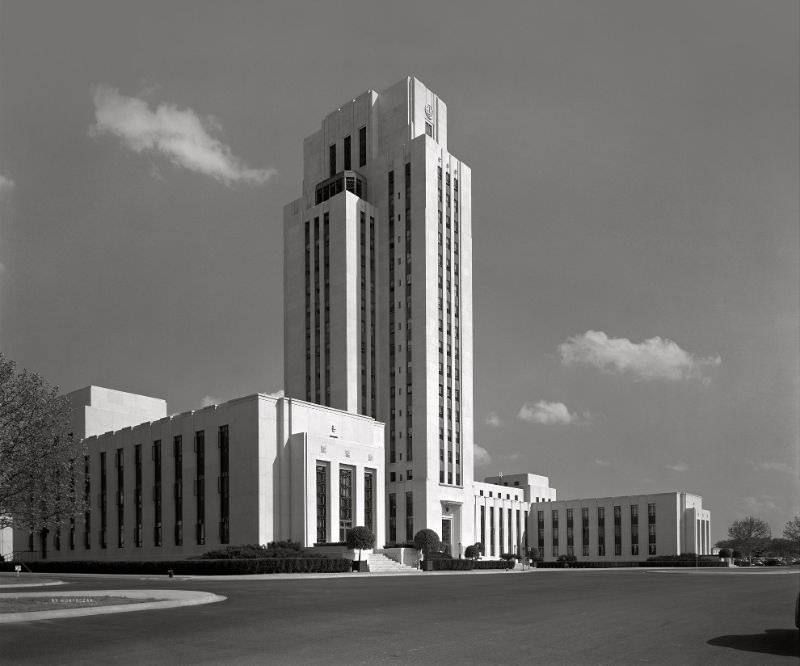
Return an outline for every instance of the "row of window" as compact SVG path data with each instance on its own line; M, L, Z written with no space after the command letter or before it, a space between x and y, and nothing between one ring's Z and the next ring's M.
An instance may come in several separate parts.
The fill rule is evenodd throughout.
M358 130L359 144L359 158L358 163L359 167L365 166L367 161L367 128L364 126ZM346 171L352 169L352 157L351 136L348 135L343 138L343 169ZM337 143L329 144L329 176L333 177L337 172Z
M597 537L597 556L606 556L606 530L605 507L597 507L596 517ZM613 543L615 556L622 556L622 506L613 506ZM590 556L590 520L588 507L581 507L581 551L583 556ZM559 510L554 508L551 512L551 555L556 558L561 553L560 549L559 516ZM656 515L654 503L648 503L648 554L656 555ZM630 505L631 555L639 555L638 505ZM566 555L575 555L574 526L574 509L566 508ZM537 547L543 552L545 547L545 512L541 509L537 514Z
M354 505L355 494L354 481L355 470L351 467L339 466L338 491L339 520L338 531L338 541L345 541L349 530L353 527L355 518ZM329 471L329 464L319 461L316 466L316 507L317 511L316 528L316 535L317 543L327 543L329 539L330 502ZM375 506L376 494L374 470L364 470L364 525L375 533Z
M389 509L388 520L388 543L395 543L398 541L397 518L397 493L389 493L388 502ZM409 491L405 493L405 542L409 542L413 541L414 535L414 507L413 492Z
M528 512L517 509L488 506L489 537L487 543L487 531L486 527L487 507L481 504L480 509L480 525L479 529L480 541L484 546L486 554L490 556L501 555L505 553L512 553L527 552L528 546L528 539L526 526L528 519ZM498 515L495 522L495 511ZM513 526L516 530L512 531Z
M130 527L133 546L139 549L145 545L143 527L145 507L143 476L143 445L138 444L133 447L134 483L132 496L133 512L133 524L126 523L126 501L128 497L125 485L125 450L119 447L114 453L114 468L116 483L113 503L116 509L116 548L126 548L126 537ZM219 474L217 487L219 502L219 541L223 544L229 543L230 533L229 446L229 425L223 425L218 428ZM195 501L195 544L205 545L206 512L205 461L205 431L201 430L194 434L195 474L193 482ZM164 546L163 517L162 441L156 439L151 446L151 459L153 463L152 504L153 527L152 545L158 547ZM181 434L173 437L173 464L174 469L172 498L174 511L173 544L179 546L183 545L184 508L183 503L183 444ZM108 482L107 452L99 452L99 492L97 498L99 513L99 524L96 531L98 544L101 549L108 549L109 480ZM84 514L84 549L91 549L93 540L92 481L90 458L87 454L84 461L84 495L87 508ZM72 518L69 529L69 549L75 550L75 522ZM61 550L61 534L58 528L54 535L54 548ZM46 530L41 539L42 557L47 555L47 535Z

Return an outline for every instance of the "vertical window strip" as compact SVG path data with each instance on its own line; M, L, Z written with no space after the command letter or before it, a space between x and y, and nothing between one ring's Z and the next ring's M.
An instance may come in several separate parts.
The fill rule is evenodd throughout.
M197 545L205 545L205 458L204 431L195 431L195 451L196 473L195 485L196 507L196 528L195 541Z
M134 449L135 481L134 491L135 513L134 536L134 547L141 547L143 542L142 535L143 502L142 481L142 444L137 444Z
M317 519L317 543L327 543L328 488L328 472L327 465L323 463L318 463L316 467L316 497Z
M374 472L370 470L366 470L364 474L364 525L375 534L375 524L374 515L375 503L374 480L375 476Z
M339 472L339 508L340 512L339 521L339 541L346 541L348 532L353 526L353 472L352 468L340 467Z
M229 425L221 425L218 430L219 462L219 467L220 473L218 481L218 486L220 505L219 538L221 544L228 544L230 540L230 494L229 473L230 469L229 464Z
M330 407L331 401L331 378L330 365L331 361L330 346L330 226L329 213L324 213L323 222L323 277L324 283L323 287L324 329L325 382L325 389L324 404Z
M173 479L174 519L174 544L178 546L183 546L183 468L182 445L182 435L176 435L173 439L173 452L174 474Z
M414 535L414 527L413 492L406 492L406 505L405 509L406 529L406 541L409 542L413 541Z
M305 242L305 330L305 340L306 400L311 402L311 297L311 292L312 288L311 279L311 254L312 248L310 234L310 221L306 219L304 236Z
M389 462L393 464L396 460L395 416L396 410L396 353L395 334L396 326L395 271L396 258L395 229L395 204L394 171L389 171L387 187L388 209L389 275L389 375L390 382L389 399L389 426L388 430L389 444ZM395 541L396 537L389 539Z
M120 448L116 450L117 491L116 501L117 509L117 526L118 530L117 535L118 548L122 549L125 545L124 532L124 516L124 450Z
M153 527L154 525L153 539L154 545L158 547L162 546L162 453L161 440L157 440L153 442L152 451L152 456L154 467L153 502L154 502L154 514Z
M369 315L370 317L369 328L370 369L368 374L370 386L369 390L370 394L370 408L369 415L376 417L376 342L375 338L376 334L376 295L375 272L375 250L376 246L375 231L375 222L374 217L370 216L369 243L369 272L370 302Z
M411 162L405 164L405 209L404 213L405 223L405 238L403 238L405 259L405 290L406 340L405 349L406 361L405 365L406 379L406 458L409 463L413 460L412 421L412 404L413 400L412 385L413 376L411 367L412 359L410 348L412 341L412 323L411 310L409 306L412 302L412 286L410 278L412 270L411 247L412 222L411 205L412 200L411 177Z
M314 366L315 370L315 382L314 389L315 395L314 402L321 405L321 357L320 347L321 343L320 334L320 301L321 297L320 292L320 268L319 263L320 226L319 217L314 217L314 245L312 249L313 253L314 275L314 294L315 308L314 325L315 333L314 338L315 360Z

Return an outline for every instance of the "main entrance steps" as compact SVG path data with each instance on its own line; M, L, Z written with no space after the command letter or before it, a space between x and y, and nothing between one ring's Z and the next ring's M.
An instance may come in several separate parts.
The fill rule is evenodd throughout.
M409 566L401 564L389 558L382 554L372 553L367 555L369 570L372 573L384 573L405 574L418 573L418 570Z

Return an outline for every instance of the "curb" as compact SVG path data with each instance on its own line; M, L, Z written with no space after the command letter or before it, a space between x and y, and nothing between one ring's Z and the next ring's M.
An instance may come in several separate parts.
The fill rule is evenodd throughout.
M71 609L9 613L0 613L0 624L73 617L142 611L208 604L226 600L227 597L206 592L179 590L85 590L61 592L55 595L48 592L21 592L2 595L5 598L57 597L109 596L125 597L131 599L141 599L156 598L160 600L139 603Z

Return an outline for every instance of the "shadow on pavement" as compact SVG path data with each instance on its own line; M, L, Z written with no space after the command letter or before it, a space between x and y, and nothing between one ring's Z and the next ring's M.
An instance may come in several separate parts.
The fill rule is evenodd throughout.
M800 655L800 646L797 629L766 629L764 633L751 635L730 635L720 636L709 640L707 644L731 648L739 650L787 656Z

